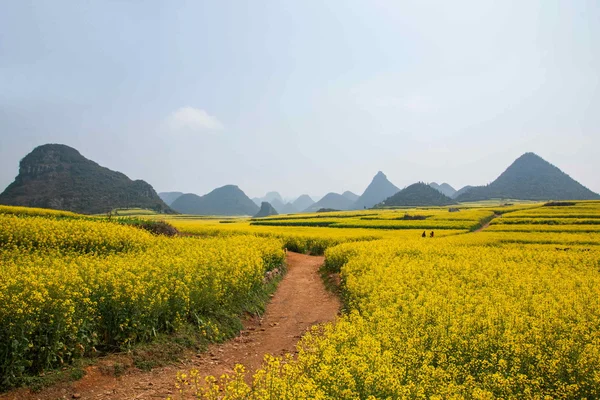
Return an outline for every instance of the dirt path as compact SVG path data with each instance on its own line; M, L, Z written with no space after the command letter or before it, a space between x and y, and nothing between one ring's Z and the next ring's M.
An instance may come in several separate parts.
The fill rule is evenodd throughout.
M264 354L280 355L294 352L296 344L305 331L313 325L333 320L338 314L340 307L339 299L325 289L318 271L325 258L288 252L287 258L288 272L280 283L274 296L261 319L255 318L244 323L244 331L237 338L220 345L212 345L206 353L195 354L191 353L188 361L172 366L157 369L146 373L134 370L118 378L103 374L97 366L88 367L86 376L79 381L57 385L46 389L38 393L31 393L27 390L19 390L0 396L0 399L49 400L77 398L84 399L163 399L172 394L177 394L174 385L177 371L196 368L204 375L219 375L231 371L236 363L242 363L252 371L260 367Z
M492 221L496 218L501 217L501 214L494 214L492 218L487 223L483 225L479 228L476 230L472 232L476 233L479 232L489 227Z

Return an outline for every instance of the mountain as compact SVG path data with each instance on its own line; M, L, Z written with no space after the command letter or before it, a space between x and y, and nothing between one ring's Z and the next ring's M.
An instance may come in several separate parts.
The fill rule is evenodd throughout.
M461 202L482 200L496 198L530 200L583 200L600 199L599 195L585 187L555 166L533 153L525 153L517 159L493 182L485 186L475 187L456 197L456 200Z
M293 204L288 202L284 205L279 213L282 214L292 214L297 213L299 212Z
M171 205L175 200L183 194L182 192L162 192L158 193L158 195L167 205Z
M360 196L359 196L354 193L350 191L346 191L341 195L343 196L352 201L352 202L356 202Z
M410 185L387 199L378 205L379 207L402 206L445 206L457 203L447 196L425 183L420 182Z
M48 208L72 211L87 214L104 213L116 208L145 208L166 213L173 213L172 209L162 201L150 184L140 180L131 180L126 175L101 166L83 156L74 148L60 144L48 144L37 147L21 160L18 174L14 181L0 195L0 204Z
M252 201L259 206L261 206L262 202L267 202L269 203L278 210L283 207L285 203L282 196L276 191L270 191L272 192L267 192L265 196L259 198L259 197L252 198Z
M440 185L434 182L433 182L428 185L445 195L451 198L456 192L456 191L452 186L447 183L443 183Z
M372 180L364 192L356 201L353 208L357 209L370 208L379 203L398 192L400 190L388 180L385 174L379 171Z
M243 191L234 185L228 185L218 188L203 196L198 196L194 194L185 194L181 196L173 202L172 208L179 212L187 214L204 215L254 215L259 211L259 207L247 197Z
M454 195L450 197L454 199L455 199L459 196L473 188L474 187L470 185L466 185L454 193Z
M296 210L297 210L301 211L306 209L315 203L311 197L305 194L303 194L295 200L292 204Z
M334 193L329 193L319 200L303 211L306 212L315 212L321 209L346 210L351 209L354 203L352 201L340 194Z
M279 193L275 191L270 191L272 192L268 192L263 198L263 202L264 201L271 203L276 200L282 204L284 204L283 198L282 197Z
M279 212L277 213L281 213L281 211L284 207L285 205L282 201L277 198L275 198L270 202L269 203Z
M275 209L270 203L266 202L262 202L261 205L260 209L257 214L254 215L254 219L255 218L265 217L273 215L278 215L278 213Z

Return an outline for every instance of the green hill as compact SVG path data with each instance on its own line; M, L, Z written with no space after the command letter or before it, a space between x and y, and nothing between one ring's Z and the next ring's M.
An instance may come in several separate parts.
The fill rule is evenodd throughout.
M473 186L467 185L458 190L451 196L450 197L454 199L473 188Z
M355 202L352 208L357 209L370 208L379 203L398 192L401 190L391 183L383 172L379 171L374 177L364 192Z
M117 208L142 208L170 214L173 210L161 200L150 184L140 180L131 180L126 175L101 166L81 155L76 149L60 144L47 144L37 147L21 160L18 174L14 181L0 195L0 204L58 209L87 214L104 213Z
M435 189L424 183L420 182L411 185L405 188L376 206L379 207L408 206L443 206L455 204L457 203L447 196Z
M206 215L254 215L259 211L259 207L238 187L234 185L227 185L222 187L218 188L203 196L198 196L194 194L185 194L181 196L173 202L172 208L177 211L185 214Z
M456 200L461 202L485 200L495 198L530 200L585 200L600 199L600 195L593 192L550 163L533 153L525 153L511 164L496 180L485 186L473 187L456 197Z
M269 203L265 201L261 203L261 206L259 212L253 217L256 218L265 217L273 215L278 215L278 213L276 209Z

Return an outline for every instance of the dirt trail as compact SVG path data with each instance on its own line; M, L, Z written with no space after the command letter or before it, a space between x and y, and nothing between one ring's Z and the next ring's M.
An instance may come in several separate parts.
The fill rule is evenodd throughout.
M501 217L501 214L494 214L492 218L487 223L483 225L479 228L474 231L474 233L480 232L481 231L489 227L492 221L496 218Z
M236 363L243 363L251 372L260 366L265 354L281 355L285 353L293 353L300 337L313 325L334 320L340 309L340 302L336 296L325 289L318 270L324 261L323 257L309 256L288 252L287 258L288 272L280 283L276 292L262 317L249 320L244 323L244 331L237 337L221 345L211 345L207 352L198 354L190 353L188 360L178 365L155 369L151 372L132 370L120 377L104 375L97 366L88 367L86 376L79 381L61 384L45 389L38 393L31 393L27 390L20 390L0 395L0 399L50 400L78 398L83 399L164 399L170 395L178 395L174 387L177 371L196 368L204 375L219 375L231 371Z

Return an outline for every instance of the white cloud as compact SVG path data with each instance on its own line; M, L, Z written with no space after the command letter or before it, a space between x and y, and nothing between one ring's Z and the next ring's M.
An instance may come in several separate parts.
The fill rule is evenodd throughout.
M167 119L167 126L171 129L179 131L202 132L212 132L224 130L223 124L215 117L208 114L205 110L196 108L190 106L186 106L176 110L169 115Z

